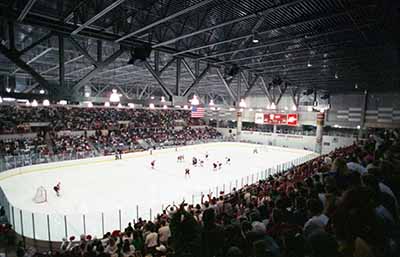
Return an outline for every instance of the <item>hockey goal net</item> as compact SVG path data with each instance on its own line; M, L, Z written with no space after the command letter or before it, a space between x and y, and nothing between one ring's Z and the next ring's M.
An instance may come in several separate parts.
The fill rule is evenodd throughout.
M47 202L47 193L46 189L42 186L41 186L37 188L36 193L33 199L34 202L36 203L40 203Z

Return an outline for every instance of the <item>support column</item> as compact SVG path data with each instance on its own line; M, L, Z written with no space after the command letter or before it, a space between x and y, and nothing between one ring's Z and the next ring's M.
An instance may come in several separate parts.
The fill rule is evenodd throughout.
M14 50L15 50L15 31L14 22L10 21L8 23L8 37L9 49Z
M364 136L367 129L367 128L365 125L366 117L366 113L368 106L368 90L365 90L364 92L364 96L363 101L361 113L360 126L359 132L358 135L359 139L363 137Z
M178 96L180 95L180 86L181 70L181 58L177 58L176 63L176 80L175 91L175 95Z
M241 75L237 76L238 80L237 97L236 101L237 115L237 120L236 118L237 123L236 136L238 142L240 139L241 134L242 130L242 113L240 110L240 105L241 95Z
M241 135L242 129L242 113L241 111L237 111L237 128L236 135L239 136ZM236 139L240 140L239 138Z
M276 134L277 132L277 126L275 123L273 126L273 133Z
M320 154L322 153L322 149L323 131L324 121L325 117L325 113L320 113L320 111L317 115L316 126L317 124L316 133L316 137L315 152Z
M98 62L102 62L103 60L103 44L101 40L97 40L97 60Z
M64 38L62 34L60 34L58 35L59 47L59 86L63 91L65 84L65 69L64 65L65 61L64 44Z

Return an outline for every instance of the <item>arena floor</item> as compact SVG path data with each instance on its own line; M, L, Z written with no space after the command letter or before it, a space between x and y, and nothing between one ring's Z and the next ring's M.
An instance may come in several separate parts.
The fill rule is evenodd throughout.
M113 156L50 164L33 166L9 172L7 176L0 177L0 184L14 210L14 225L17 232L23 232L28 237L47 240L49 238L48 227L50 227L50 239L59 240L63 237L73 235L78 236L84 233L99 236L104 232L126 227L127 222L140 217L146 219L159 213L162 207L174 202L179 204L184 198L187 203L198 203L202 192L206 194L211 191L214 195L225 188L225 192L229 192L233 187L255 181L265 175L266 169L310 155L309 151L263 146L241 143L211 143L199 145L170 149L154 151L152 156L148 152L144 152L124 155L122 160L114 160ZM37 205L32 200L39 185L46 188L48 201ZM195 167L191 166L192 156L205 160L204 167ZM57 197L52 187L61 181L61 196ZM223 162L222 169L213 171L212 162ZM185 161L181 163L177 162L177 155L185 155ZM190 168L191 176L185 178L185 168ZM151 160L155 160L155 170L151 169L150 164ZM226 156L231 159L231 164L227 165L225 161ZM258 148L259 154L253 154L253 148ZM205 153L209 154L208 160L204 159Z

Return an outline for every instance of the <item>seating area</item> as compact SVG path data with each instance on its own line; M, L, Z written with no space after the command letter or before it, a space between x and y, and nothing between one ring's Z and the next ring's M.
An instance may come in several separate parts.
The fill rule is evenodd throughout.
M72 235L64 240L60 248L42 256L169 256L242 257L249 256L260 257L279 256L283 257L360 256L399 256L400 236L398 199L400 195L400 139L397 131L386 131L380 134L372 136L351 146L339 149L301 165L239 189L234 189L231 194L203 195L201 202L194 205L183 203L168 206L152 220L134 220L122 231L117 230L108 232L101 238L95 238L90 235ZM181 135L185 137L193 131L189 129ZM25 251L21 245L20 251Z
M56 106L52 107L32 107L0 105L0 135L14 134L18 139L10 139L0 140L0 171L28 165L64 160L78 159L104 155L113 155L118 149L124 153L146 150L151 147L160 148L170 146L187 144L202 141L213 140L221 138L221 134L214 129L202 126L196 127L205 123L202 119L192 119L188 110L153 110L118 108L88 108ZM18 133L33 133L28 137L18 137Z
M189 110L161 110L157 109L151 110L139 109L117 108L93 107L94 108L81 107L47 106L37 107L28 107L17 105L0 105L0 134L6 134L25 133L39 131L45 129L50 129L53 131L72 130L70 131L91 130L98 130L105 129L109 130L118 129L124 124L128 124L130 128L163 127L173 127L178 125L182 126L203 125L202 121L198 119L191 119ZM31 123L41 123L32 125Z

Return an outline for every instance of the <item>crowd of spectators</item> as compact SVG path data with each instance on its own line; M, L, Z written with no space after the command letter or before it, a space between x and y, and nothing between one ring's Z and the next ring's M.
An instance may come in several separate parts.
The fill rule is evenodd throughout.
M0 140L0 156L7 156L24 155L41 154L45 155L49 153L49 149L45 141L45 138L41 136L38 136L34 138L14 139Z
M73 130L71 131L88 130L96 130L105 129L110 130L119 129L122 122L128 123L130 127L138 128L155 127L162 128L175 126L180 122L184 122L186 126L195 125L202 125L200 119L192 119L189 110L173 110L169 109L165 110L155 109L154 110L119 108L95 107L91 108L83 107L46 106L38 107L33 107L2 105L0 107L0 134L25 133L45 128L52 131ZM32 127L31 123L37 123Z
M106 234L101 238L93 238L89 235L82 235L79 241L74 238L65 239L60 249L49 254L53 256L133 256L238 257L367 257L391 257L400 256L400 237L398 200L400 193L400 137L396 131L386 132L378 136L372 136L351 146L339 149L281 173L275 174L266 179L239 189L235 189L229 194L211 195L203 196L201 203L190 205L183 203L178 206L168 206L152 220L137 220L123 231L114 231Z
M189 126L204 125L202 119L192 119L189 110L159 110L96 107L92 108L57 106L28 107L15 105L0 105L0 135L33 132L37 134L37 138L32 138L33 133L28 137L24 138L4 140L0 141L0 157L9 158L17 156L20 165L24 165L25 159L30 159L34 156L40 156L39 162L48 162L54 155L71 156L78 158L89 157L93 155L111 154L117 150L127 152L145 150L146 146L139 143L140 139L147 143L147 147L183 144L188 141L205 140L220 136L214 129L196 129ZM182 130L175 130L177 126L185 128Z
M93 150L91 145L89 142L88 138L82 135L83 136L73 136L65 135L63 136L55 136L50 139L52 139L52 143L53 153L56 154L70 154L76 152L89 152Z

